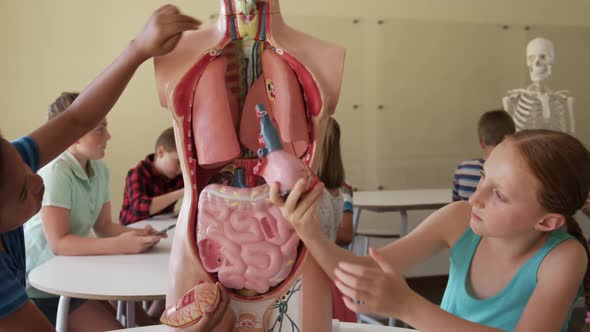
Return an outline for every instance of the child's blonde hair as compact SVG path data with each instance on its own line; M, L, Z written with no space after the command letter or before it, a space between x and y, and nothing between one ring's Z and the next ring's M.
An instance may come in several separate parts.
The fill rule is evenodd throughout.
M175 140L173 127L169 127L161 133L159 137L157 139L155 145L156 153L158 147L161 146L163 147L164 151L168 152L172 152L177 151L176 148L176 144Z
M590 254L587 242L577 222L573 217L576 212L581 209L588 198L590 190L590 153L580 141L565 133L547 130L525 130L506 138L506 144L513 144L518 150L533 174L541 182L541 188L538 194L538 199L542 207L548 212L563 215L566 220L567 231L579 241L585 249L590 261ZM590 309L590 271L587 267L584 279L585 305Z
M331 117L328 120L325 138L323 143L323 147L318 174L319 179L324 183L326 188L331 189L339 188L344 182L345 176L340 147L340 127L336 120Z
M48 115L48 121L54 118L65 111L75 100L80 94L76 92L64 92L49 106Z

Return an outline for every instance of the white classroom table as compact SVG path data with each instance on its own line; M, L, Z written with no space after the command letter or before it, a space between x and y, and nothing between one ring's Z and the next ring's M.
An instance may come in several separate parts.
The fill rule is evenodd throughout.
M353 218L354 234L357 234L360 218L361 211L364 210L381 213L384 212L400 212L401 217L400 234L400 238L408 234L408 210L438 209L452 202L452 196L451 189L410 189L408 190L392 190L370 191L357 191L353 193ZM356 245L356 255L365 255L368 248L368 237L364 242L364 250L358 242ZM388 322L390 326L396 322L391 317ZM361 315L366 320L375 321L368 317ZM359 238L355 236L355 243Z
M394 327L374 325L363 324L355 323L337 323L335 324L340 327L334 328L333 332L417 332L416 330ZM156 325L158 326L153 326L120 330L116 330L119 332L165 332L166 330L163 325Z
M69 256L57 256L31 271L28 277L33 286L42 291L60 296L56 325L57 332L66 332L70 297L94 300L116 300L127 301L127 320L129 328L134 326L134 301L153 300L160 300L165 299L168 265L174 232L173 228L168 234L168 238L163 239L151 249L144 253L131 255ZM176 218L169 217L146 220L131 225L130 227L141 228L148 223L157 230L161 230L172 224L176 223Z
M408 234L408 218L407 211L413 210L438 209L452 202L452 198L451 189L409 189L407 190L393 190L371 191L357 191L353 193L353 223L355 226L355 234L358 226L361 212L363 210L375 212L395 212L399 211L401 215L400 237Z

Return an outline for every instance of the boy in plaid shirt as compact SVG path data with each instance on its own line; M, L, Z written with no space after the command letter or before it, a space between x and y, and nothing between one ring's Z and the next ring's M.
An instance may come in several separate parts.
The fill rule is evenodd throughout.
M135 167L128 172L126 180L123 204L119 220L121 225L128 225L158 214L172 213L175 204L183 195L183 182L178 154L176 148L173 128L169 127L159 136L156 142L154 154L150 154Z

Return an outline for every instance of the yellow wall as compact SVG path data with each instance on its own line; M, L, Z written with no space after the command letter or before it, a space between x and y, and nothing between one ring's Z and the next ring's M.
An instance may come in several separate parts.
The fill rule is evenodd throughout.
M576 52L575 42L589 36L583 28L554 28L550 25L589 26L590 1L582 0L560 1L536 0L517 1L511 0L482 1L462 0L376 0L362 1L340 0L283 0L282 5L286 20L296 27L346 45L351 45L343 97L337 117L345 123L357 119L364 129L360 132L344 131L344 152L348 171L358 187L374 190L386 170L376 168L381 164L375 147L365 148L354 141L362 136L365 143L374 146L379 134L375 129L383 125L375 111L370 119L362 119L364 113L354 114L347 109L356 103L374 106L387 100L377 79L389 81L400 90L404 82L395 82L396 76L385 79L375 63L362 64L367 52L384 51L378 56L399 54L395 49L379 48L379 44L387 43L396 26L408 26L449 23L469 29L470 24L484 30L486 26L508 24L513 29L521 29L525 25L543 26L536 31L546 32L556 38L564 37L570 30L579 34L581 39L568 39L568 56L576 56L580 64L588 53ZM163 3L155 0L51 0L0 0L0 127L7 138L15 138L29 132L44 122L47 105L62 91L80 90L114 59L141 28L151 12ZM155 137L171 123L169 115L158 106L151 63L146 63L139 70L108 119L112 137L106 159L111 171L114 217L118 215L126 171L152 150ZM441 161L438 155L429 159L422 154L412 162L444 166L436 180L429 169L416 169L414 175L386 181L385 187L447 186L452 165L461 158L480 153L470 132L458 148ZM525 82L524 67L524 42L533 34L525 33L508 41L513 45L504 57L519 73L503 81L493 94L500 94L507 88L516 88ZM217 12L218 4L215 0L169 1L185 11L206 21ZM587 87L588 80L573 69L560 75L558 88ZM397 159L398 148L400 155L394 168L404 171L414 168L399 162L405 156L416 156L397 143L387 158ZM581 108L575 108L579 118L578 130L587 144L590 139L586 125L590 119ZM356 165L360 148L368 154L370 170ZM481 109L477 109L459 125L471 128ZM389 35L375 35L379 19L385 19ZM574 91L580 96L587 95L587 88ZM352 18L360 18L360 26L352 26ZM391 43L409 39L400 34ZM445 111L452 112L452 105L447 105ZM432 135L445 135L433 130ZM357 44L351 37L359 39Z

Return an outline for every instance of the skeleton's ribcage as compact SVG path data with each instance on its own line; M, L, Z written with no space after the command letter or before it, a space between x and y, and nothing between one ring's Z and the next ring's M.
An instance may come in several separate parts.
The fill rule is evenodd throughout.
M549 106L550 112L548 118L544 117L543 112L543 106L540 100L535 95L519 94L516 109L513 117L515 124L517 130L532 129L548 129L566 132L570 131L567 111L566 110L565 99L558 96L550 96L549 101Z

